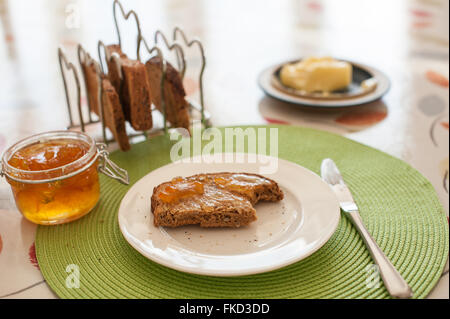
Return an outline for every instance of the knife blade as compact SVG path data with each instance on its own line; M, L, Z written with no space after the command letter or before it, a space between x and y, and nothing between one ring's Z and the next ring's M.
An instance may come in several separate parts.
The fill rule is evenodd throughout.
M323 180L328 183L335 193L338 199L341 209L346 212L357 211L358 208L349 189L345 183L339 170L333 160L329 159L324 159L321 165L321 175Z
M323 159L321 166L321 174L322 178L332 189L336 195L342 210L351 221L356 228L363 239L374 261L378 267L379 273L390 295L397 298L412 298L413 292L407 283L395 268L380 248L367 230L359 213L357 204L354 200L350 190L345 183L339 170L333 160L329 159Z

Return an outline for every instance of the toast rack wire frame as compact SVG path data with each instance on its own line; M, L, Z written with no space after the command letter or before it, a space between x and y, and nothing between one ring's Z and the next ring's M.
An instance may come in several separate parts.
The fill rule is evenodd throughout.
M93 64L97 75L98 90L97 97L99 108L98 120L94 120L92 117L93 108L88 98L87 100L88 106L88 120L85 121L81 104L81 82L75 65L69 61L64 51L61 47L58 50L58 58L65 91L67 110L69 117L69 124L68 129L81 129L82 132L86 132L86 126L101 122L103 142L107 144L114 141L114 139L108 139L106 133L106 126L104 118L104 108L102 96L103 92L102 80L104 76L102 69L98 62L91 58L84 48L79 44L77 48L78 61L84 81L85 91L88 91L87 77L82 66L84 64L86 65ZM76 84L76 105L80 124L75 124L74 118L72 114L72 109L70 99L70 95L68 87L67 74L70 71ZM156 52L157 54L164 63L162 65L162 81L165 80L165 61L159 48L155 47L148 49L149 54ZM147 131L141 133L127 134L128 137L132 137L144 135L148 138L149 134ZM162 130L153 130L150 135L153 136L161 134ZM164 109L165 111L165 106L164 95L161 100ZM164 124L166 116L163 111ZM164 127L164 132L167 132L167 126ZM161 90L165 89L164 88L162 83ZM117 58L113 56L112 58Z
M190 109L190 111L195 110L200 113L202 125L206 127L209 125L210 115L205 113L204 103L203 76L206 64L206 59L203 46L200 40L196 38L189 40L183 30L179 27L175 27L173 31L173 40L175 43L171 44L160 30L156 31L154 36L155 46L157 46L159 35L163 40L165 45L170 51L175 50L177 59L178 68L182 79L184 79L186 68L186 63L184 51L181 45L177 43L177 35L179 34L184 42L185 46L190 47L194 45L198 46L201 55L202 63L201 70L199 76L199 81L200 107L191 101L188 101ZM127 21L130 17L134 17L137 30L137 52L136 56L140 61L139 56L141 41L143 38L139 19L137 14L133 9L126 12L119 0L113 0L113 14L115 27L118 37L119 46L122 50L122 45L120 29L118 25L117 12L118 7L123 19ZM98 48L99 53L99 57L101 60L100 48Z
M102 71L103 67L89 55L83 47L79 44L77 48L78 62L84 81L85 91L88 92L87 76L82 65L89 65L93 64L96 72L98 85L97 98L99 109L98 120L94 120L91 115L94 110L88 98L87 100L88 106L88 120L85 121L81 104L81 86L77 70L74 64L69 61L62 48L58 48L58 54L61 73L65 90L67 107L70 122L68 129L80 128L83 133L87 125L93 124L101 122L103 142L107 144L115 140L113 139L108 139L106 135L106 125L104 117L105 108L102 97L103 92L102 80L106 74ZM70 70L76 84L76 94L77 100L76 102L80 124L75 124L73 118L70 100L70 94L68 89L67 72ZM143 135L147 137L151 136L160 135L162 131L167 132L167 126L164 96L160 99L163 107L164 129L152 130L151 134L145 131L139 133L127 134L128 137L134 137ZM164 58L160 49L156 47L149 48L145 41L144 43L149 54L156 54L163 62L161 66L162 75L161 84L161 95L164 89L164 84L166 65ZM113 54L106 59L115 59L117 67L121 70L120 62L117 56ZM104 45L100 40L99 42L99 48Z
M155 46L150 49L142 36L141 36L139 40L139 48L141 41L144 41L146 49L149 54L154 54L156 51L156 54L163 62L161 66L162 77L161 80L161 103L163 110L163 129L152 129L150 133L150 131L143 131L139 133L127 133L127 136L131 138L138 136L143 136L147 137L159 135L163 132L167 133L168 129L167 122L166 117L167 119L165 98L163 94L165 78L166 68L166 63L161 51L158 47ZM117 53L114 53L109 56L108 51L105 45L102 41L98 41L98 50L100 65L99 63L99 68L100 72L104 75L104 71L105 69L102 62L103 61L101 52L103 47L104 57L106 62L108 62L112 59L115 60L115 66L117 67L117 71L120 78L123 79L123 74L121 69L121 65L120 58ZM102 98L99 103L103 109L104 107ZM105 131L105 125L102 125L102 130ZM139 58L140 53L140 49L137 53ZM152 108L151 113L157 110ZM111 142L111 140L107 140L107 142Z
M106 47L102 41L98 41L98 52L100 63L91 58L81 45L78 45L77 52L79 65L83 75L86 93L88 88L83 63L94 63L97 74L99 86L98 91L99 119L95 121L92 117L93 110L87 98L88 108L88 122L84 121L83 113L81 105L81 90L79 76L73 63L69 62L62 48L58 48L58 54L61 73L62 74L70 123L68 129L79 128L85 133L85 126L101 122L103 142L108 143L113 141L113 139L107 139L105 122L103 117L104 111L102 92L103 88L101 82L104 75L104 69L102 61L101 48L105 51L105 58L112 58L119 62L118 58L114 54L110 57L106 56L107 52ZM166 118L166 107L164 91L164 85L166 73L166 62L159 47L156 46L159 37L161 37L169 50L174 50L176 54L178 68L183 79L185 74L186 66L184 51L182 47L177 41L177 34L180 34L186 46L189 47L196 43L199 47L202 59L202 65L199 77L200 103L200 107L192 102L188 101L191 113L193 109L201 114L201 123L206 127L209 123L209 114L205 115L203 92L203 74L205 67L205 59L204 50L201 42L197 39L189 41L183 31L178 27L174 28L173 35L174 44L170 44L162 32L158 30L155 33L155 46L150 49L145 39L142 35L138 15L132 10L126 13L121 4L118 0L114 0L113 5L113 10L115 26L118 36L119 45L121 48L121 37L116 14L117 5L122 13L123 18L127 20L132 15L135 19L138 32L137 43L137 57L140 61L140 49L143 44L149 54L155 53L163 62L161 66L162 70L161 87L161 102L163 110L164 128L152 131L150 135L147 131L139 133L126 134L130 137L140 136L143 135L147 137L159 135L163 132L167 132L168 128ZM80 124L75 124L73 119L66 75L67 71L71 71L76 84L77 96L77 107ZM120 62L115 64L120 67ZM153 107L152 111L156 111Z
M80 119L80 125L83 132L85 131L84 123L82 119L81 99L80 88L80 83L78 75L75 67L73 63L69 62L62 48L58 48L58 58L60 67L60 71L63 79L64 88L66 97L66 103L68 108L69 122L70 120L69 128L76 127L73 120L72 113L70 105L70 96L68 90L68 86L66 78L66 72L71 71L75 80L77 92L77 106Z
M181 38L183 39L184 43L188 48L194 45L198 46L201 56L202 61L201 70L199 75L199 79L198 84L199 82L200 103L201 121L203 125L207 126L209 119L209 114L207 119L205 118L204 99L203 82L203 78L204 72L206 65L206 59L203 46L199 39L195 38L189 41L183 30L179 27L175 27L173 33L173 41L177 42L177 34L180 34ZM177 55L177 60L180 65L180 59L184 59L184 55ZM184 69L182 74L184 78ZM185 67L185 61L184 64ZM156 39L155 42L156 44Z

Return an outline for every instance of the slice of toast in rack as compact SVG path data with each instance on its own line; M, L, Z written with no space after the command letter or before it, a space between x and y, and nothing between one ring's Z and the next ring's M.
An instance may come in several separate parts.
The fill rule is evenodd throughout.
M86 84L86 93L89 105L90 110L99 116L100 115L99 94L98 96L99 88L99 79L97 74L95 65L91 62L85 62L81 64Z
M166 64L166 75L164 83L164 94L166 109L167 121L174 127L181 127L189 130L190 123L189 106L185 98L186 95L181 77L179 73L168 61ZM157 56L148 60L145 64L150 85L152 101L156 108L163 114L163 108L161 104L161 80L162 76L161 63L161 59Z
M125 118L135 130L149 130L153 127L151 108L151 91L147 76L145 65L137 60L131 60L123 53L118 45L110 45L106 47L108 59L107 63L108 67L108 77L114 87L119 95L122 105ZM117 61L111 57L115 53L120 65L117 65Z
M126 151L130 149L129 139L126 132L125 123L125 119L119 97L115 89L109 80L105 76L102 80L102 101L104 108L104 117L105 125L109 128L122 151Z
M97 73L95 64L92 61L81 64L86 81L87 97L91 111L100 116L100 109L103 103L103 117L105 125L111 132L118 143L121 150L126 151L130 149L130 146L125 127L125 121L122 108L119 97L115 89L110 82L105 76L102 76L102 90L101 103L100 105L99 92L99 82L100 80Z

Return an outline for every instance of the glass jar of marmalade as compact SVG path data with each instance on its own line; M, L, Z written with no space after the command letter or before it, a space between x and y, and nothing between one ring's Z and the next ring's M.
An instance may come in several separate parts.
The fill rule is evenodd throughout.
M110 161L104 144L97 143L88 135L80 132L68 131L54 131L34 135L18 142L9 148L4 154L2 158L0 175L4 175L11 187L17 207L24 217L34 223L45 225L51 225L69 222L79 218L90 212L97 204L100 196L99 171L128 185L128 173Z

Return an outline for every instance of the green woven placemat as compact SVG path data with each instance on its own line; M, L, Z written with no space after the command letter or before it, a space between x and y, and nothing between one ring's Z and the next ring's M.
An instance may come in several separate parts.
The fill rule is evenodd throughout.
M370 256L358 234L347 218L342 218L335 234L320 250L304 260L278 270L262 274L240 277L212 277L187 274L161 266L143 257L126 242L119 229L117 218L118 208L122 198L133 183L152 170L170 162L169 151L174 142L165 137L161 136L133 146L131 151L126 153L116 152L110 156L119 165L127 169L130 175L131 185L125 186L105 177L101 177L101 199L99 204L90 214L72 223L55 226L39 226L36 237L36 252L40 268L47 282L57 295L63 298L389 298L382 282L377 289L369 277L372 273L366 268L373 263ZM380 246L413 289L415 298L422 298L427 295L439 279L447 258L448 250L448 222L432 186L422 175L405 163L384 153L334 134L305 128L285 126L270 126L279 128L279 157L297 163L318 173L322 158L331 157L336 161L350 187L360 208L362 217L370 232ZM80 272L80 288L66 288L66 280L69 275L65 268L71 264L78 265Z

